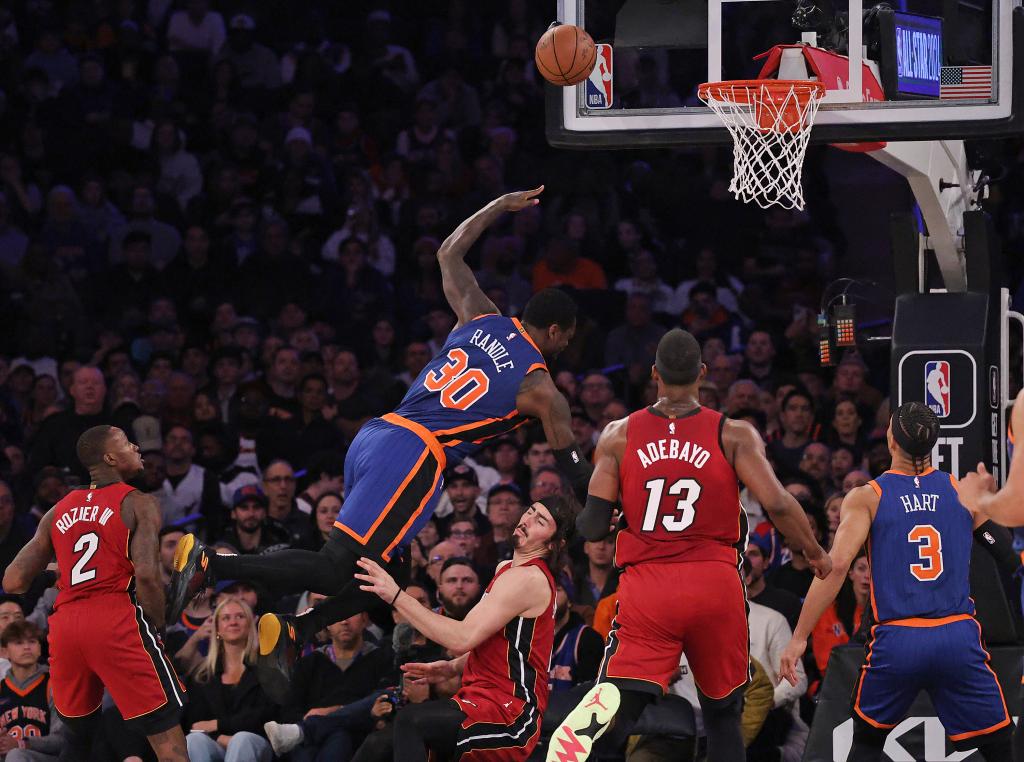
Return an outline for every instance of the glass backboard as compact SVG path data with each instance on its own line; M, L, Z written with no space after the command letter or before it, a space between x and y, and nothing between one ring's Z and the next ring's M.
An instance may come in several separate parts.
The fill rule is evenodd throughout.
M558 0L558 20L583 26L599 45L598 64L588 81L574 88L548 87L548 140L555 145L571 147L625 147L690 143L729 143L729 136L718 120L696 97L701 82L764 77L792 78L795 71L820 79L829 88L810 136L813 142L843 142L994 137L1022 133L1019 105L1024 79L1021 51L1024 15L1020 0L895 0L879 5L869 0Z

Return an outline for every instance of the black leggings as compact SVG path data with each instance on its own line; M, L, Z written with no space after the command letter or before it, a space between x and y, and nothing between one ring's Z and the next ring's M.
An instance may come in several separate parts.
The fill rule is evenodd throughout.
M394 726L394 759L404 762L427 762L429 751L433 751L441 760L451 759L456 747L456 738L466 715L453 700L433 700L422 703L408 705L399 709Z
M738 689L732 695L724 699L709 699L698 691L708 743L707 762L729 762L745 759L740 723L743 701L743 691ZM620 697L620 706L612 726L598 742L599 749L605 754L621 752L644 710L656 697L651 693L621 688Z
M262 583L279 595L310 591L330 596L311 611L297 618L296 627L300 639L309 639L327 626L382 603L376 595L359 589L359 581L353 578L360 555L343 540L340 532L335 527L330 538L319 552L290 549L263 555L210 555L210 566L218 579L239 579ZM408 564L404 558L394 559L389 563L376 558L403 588L408 583L409 573Z

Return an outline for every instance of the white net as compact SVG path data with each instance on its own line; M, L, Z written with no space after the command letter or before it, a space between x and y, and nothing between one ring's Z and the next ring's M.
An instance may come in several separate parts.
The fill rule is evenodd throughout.
M776 204L789 209L803 209L802 169L812 124L825 90L821 83L813 81L752 80L701 84L698 92L701 100L719 116L729 131L734 141L734 174L729 189L739 201L756 203L764 209Z

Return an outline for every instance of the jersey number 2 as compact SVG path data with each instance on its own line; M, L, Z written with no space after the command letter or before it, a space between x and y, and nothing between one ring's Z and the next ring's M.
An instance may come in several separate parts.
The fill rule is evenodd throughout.
M916 525L910 531L907 538L909 543L919 543L918 552L921 563L910 564L910 572L917 579L924 582L936 580L942 573L943 567L941 536L933 525Z
M489 386L489 377L479 368L468 368L468 355L462 348L452 348L448 353L449 362L440 368L432 370L427 374L423 382L426 389L432 392L440 392L440 401L444 407L453 409L466 410L487 393Z
M73 586L92 580L96 577L96 569L85 569L86 565L97 551L99 546L99 537L94 533L90 532L79 537L74 546L74 552L82 554L71 570L70 583Z
M668 495L685 495L676 502L675 510L682 514L678 516L665 515L661 517L661 524L668 532L682 532L695 521L695 504L701 493L701 484L693 479L679 479L668 488ZM666 481L663 477L647 481L645 486L649 494L642 527L642 531L656 531Z

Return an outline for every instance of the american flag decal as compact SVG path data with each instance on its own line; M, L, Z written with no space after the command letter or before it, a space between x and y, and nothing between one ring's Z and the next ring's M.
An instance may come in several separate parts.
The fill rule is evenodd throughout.
M992 66L942 66L940 76L940 99L990 99L992 95Z

